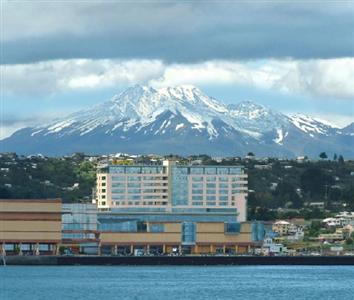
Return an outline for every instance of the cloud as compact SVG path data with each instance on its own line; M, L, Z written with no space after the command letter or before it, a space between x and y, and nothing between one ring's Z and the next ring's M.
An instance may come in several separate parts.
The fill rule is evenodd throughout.
M15 116L11 116L7 115L6 116L2 115L1 118L0 122L1 126L0 133L0 140L10 136L11 135L16 131L20 129L32 126L38 125L39 122L45 122L50 120L50 118L39 117L37 116L35 117L19 118Z
M199 62L209 60L241 60L271 58L278 59L282 58L307 59L349 57L354 55L353 35L354 31L354 5L352 1L328 2L321 3L308 1L304 2L287 1L283 2L207 1L140 1L136 2L88 1L69 2L63 1L18 1L7 1L2 3L2 33L1 38L3 57L3 63L12 64L26 63L46 60L79 58L96 59L155 59L173 63Z
M340 59L295 61L293 60L271 60L257 64L235 62L215 61L191 65L173 65L166 68L163 76L156 80L149 82L153 85L162 86L171 86L186 83L192 83L196 85L216 85L214 84L249 86L259 88L276 90L288 93L304 94L317 98L340 98L354 100L354 58L344 58Z
M353 114L348 116L346 115L341 114L323 113L314 113L310 116L316 117L319 121L326 122L332 125L333 126L340 128L343 128L354 122L354 119Z
M127 86L139 83L144 84L152 78L158 77L162 75L165 67L161 61L151 60L133 60L127 61L99 60L75 59L73 60L61 60L47 61L29 64L3 65L3 73L2 88L5 93L9 93L15 95L33 95L44 96L54 93L80 89L84 90L97 89L103 89L107 87L122 86Z
M173 86L184 84L193 84L197 86L246 86L260 89L273 90L291 94L308 95L317 99L325 98L348 99L354 101L354 58L341 58L343 59L311 60L260 60L251 62L216 60L190 64L168 64L158 60L130 60L126 61L114 60L90 60L86 59L58 60L28 64L8 65L3 66L3 76L2 87L4 94L23 95L37 95L41 96L75 90L97 90L114 87L125 87L136 84L146 84L154 87Z

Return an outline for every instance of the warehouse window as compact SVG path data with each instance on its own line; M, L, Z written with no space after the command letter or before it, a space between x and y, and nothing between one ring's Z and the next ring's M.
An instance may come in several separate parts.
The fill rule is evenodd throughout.
M241 227L240 223L236 222L228 222L230 223L225 223L225 233L228 234L239 234L240 232L240 227Z

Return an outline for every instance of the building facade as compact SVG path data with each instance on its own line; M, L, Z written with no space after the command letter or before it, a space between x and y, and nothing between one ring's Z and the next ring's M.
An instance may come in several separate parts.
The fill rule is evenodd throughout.
M68 253L79 254L111 254L115 255L124 254L128 255L151 254L215 254L219 253L234 254L251 252L256 247L260 245L264 235L264 228L262 223L256 222L238 222L235 208L183 208L175 207L168 211L150 207L139 208L113 208L109 211L98 211L96 204L79 203L62 204L60 199L49 200L45 199L17 200L9 200L0 200L0 246L1 254L8 255L34 255ZM59 246L63 249L69 252L59 251Z
M62 205L62 245L65 247L70 249L70 252L75 253L97 254L99 243L99 237L97 215L97 208L95 204L85 203L66 203Z
M161 254L169 254L173 253L186 254L237 254L251 252L253 248L260 244L263 238L263 234L264 230L261 223L257 223L245 222L241 223L237 222L235 216L227 212L223 213L217 212L202 213L194 212L148 213L98 212L98 226L100 234L100 249L105 254L134 254L138 253Z
M62 238L61 233L61 222L62 204L60 199L31 199L27 200L21 199L0 199L0 255L11 254L30 254L34 255L45 254L54 254L58 253L58 247L61 243Z
M100 211L111 211L116 208L137 211L137 209L145 210L151 208L162 211L171 212L176 209L185 210L195 209L221 211L235 211L239 222L246 222L247 176L241 166L225 166L179 165L172 161L164 161L162 165L112 165L99 169L97 174L96 197L94 201Z

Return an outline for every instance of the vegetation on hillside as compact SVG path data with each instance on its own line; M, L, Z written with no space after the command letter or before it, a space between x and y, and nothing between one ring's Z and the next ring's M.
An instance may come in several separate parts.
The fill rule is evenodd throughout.
M323 154L319 161L309 161L305 159L301 161L272 159L258 159L252 154L243 159L237 157L221 159L212 158L206 155L191 156L187 158L172 156L167 156L176 158L182 163L195 163L223 165L243 165L248 173L249 189L248 203L249 209L249 219L272 220L276 218L303 217L307 219L316 218L324 218L332 212L347 210L354 210L354 161L346 161L340 156L328 161ZM95 183L96 163L100 158L91 159L83 154L77 154L67 157L51 158L39 156L25 157L12 154L1 154L0 159L0 198L47 198L60 197L66 202L91 201ZM156 163L156 159L152 160L148 157L144 156L137 159L137 163Z
M95 182L96 174L96 169L95 165L85 159L85 155L77 154L70 157L56 158L49 158L40 156L26 157L20 157L16 155L2 155L0 158L0 198L54 198L59 197L68 202L90 201L92 197L92 193Z

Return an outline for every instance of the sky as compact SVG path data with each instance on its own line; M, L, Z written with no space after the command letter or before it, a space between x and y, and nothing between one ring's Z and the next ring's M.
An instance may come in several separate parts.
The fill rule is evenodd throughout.
M4 138L20 128L49 122L53 119L107 100L114 95L135 84L149 85L156 88L184 84L194 84L207 94L225 103L235 103L245 100L251 100L287 114L301 113L324 119L338 126L342 127L354 121L354 1L211 1L167 1L152 1L30 1L0 0L1 20L0 40L1 44L0 110L1 124L0 138Z

